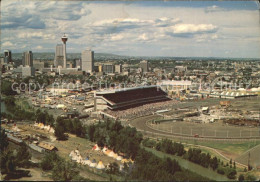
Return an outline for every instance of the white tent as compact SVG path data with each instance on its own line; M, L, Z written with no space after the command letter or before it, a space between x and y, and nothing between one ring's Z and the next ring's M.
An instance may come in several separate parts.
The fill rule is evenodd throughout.
M53 129L51 126L49 132L51 133L55 133L54 127Z
M73 161L77 161L78 160L78 156L74 155L73 154L72 159Z
M100 149L98 145L96 143L95 145L92 149L92 150L99 151Z
M115 154L112 150L108 155L109 157L113 157Z
M119 154L114 153L113 158L116 159L117 159L118 155Z
M76 154L75 153L74 151L71 151L69 155L69 157L71 157Z
M75 150L76 155L80 155L80 152L77 150Z
M99 161L98 165L95 167L98 169L104 169L105 167L102 161Z
M85 160L85 164L90 166L91 162L90 160Z
M89 166L92 167L96 167L97 165L96 161L94 159Z
M107 147L104 147L102 150L102 152L105 152L107 149Z
M116 160L121 161L123 158L120 156L119 155L116 159Z

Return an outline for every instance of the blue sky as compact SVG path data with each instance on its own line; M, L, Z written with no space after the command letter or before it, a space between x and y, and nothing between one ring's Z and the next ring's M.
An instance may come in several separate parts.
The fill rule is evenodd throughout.
M69 39L67 43L67 52L82 52L85 48L90 48L96 52L110 53L122 55L139 56L160 56L203 57L226 57L249 58L260 58L260 16L258 3L252 1L214 1L202 2L196 1L192 2L188 1L144 1L128 2L66 1L14 1L3 0L1 3L1 48L19 52L30 50L34 52L54 52L57 43L61 43L60 39L64 32L68 35Z

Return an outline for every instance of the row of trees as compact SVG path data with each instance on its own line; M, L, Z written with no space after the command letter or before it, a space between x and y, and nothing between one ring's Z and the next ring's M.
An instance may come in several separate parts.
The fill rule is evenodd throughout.
M187 155L186 157L188 160L198 164L206 168L210 167L214 170L216 170L218 168L219 162L217 158L215 157L212 158L210 154L209 153L205 154L207 153L202 153L200 149L192 148L194 149L190 148L187 153Z
M147 151L143 149L140 149L136 157L135 162L135 166L130 174L132 180L133 179L142 180L163 181L175 181L176 179L174 175L176 172L181 171L181 168L176 160L173 160L169 158L166 158L162 159Z
M196 149L195 147L194 149L190 148L187 153L184 148L184 145L180 143L172 142L171 140L167 139L163 139L162 141L156 142L149 139L145 139L143 142L143 145L147 147L154 148L159 151L166 152L164 153L175 155L182 156L186 159L190 161L200 165L206 168L207 168L211 167L215 171L218 167L220 161L215 157L213 157L208 153L202 153L200 149Z
M52 115L48 114L48 112L46 111L42 111L39 109L36 110L36 113L32 108L32 111L28 111L28 109L26 110L20 106L16 104L16 101L14 97L12 96L7 96L4 100L6 107L6 108L8 112L4 113L3 116L4 117L10 120L10 119L15 120L27 120L40 122L46 124L53 126L54 124L54 119ZM27 105L29 105L28 102ZM26 103L25 104L26 106ZM12 114L9 114L10 113Z
M46 125L51 125L53 128L54 124L54 119L53 115L50 114L46 111L42 111L39 109L37 109L35 114L35 118L33 118L37 121L36 122L45 124Z
M40 166L41 167L43 171L50 172L51 172L51 178L56 181L69 181L76 180L74 181L84 180L79 174L79 170L77 169L77 165L76 163L72 163L68 161L67 161L60 157L54 152L49 152L48 154L47 152L41 161Z
M181 169L181 168L177 161L167 158L162 159L158 157L152 153L145 150L140 145L143 139L142 134L134 128L128 127L123 127L120 122L116 121L108 121L96 123L87 127L87 138L96 143L100 146L107 146L112 149L116 152L121 152L135 160L134 164L124 168L124 173L126 174L126 178L130 180L150 180L157 181L155 180L169 181L180 180L178 181L189 180L208 180L199 175L186 170ZM177 153L181 156L185 149L180 145L176 143L171 143L173 149L169 150L173 153ZM169 144L168 140L166 140L161 143L161 149L166 150L168 144ZM114 174L117 169L116 164L111 170L107 170L109 174Z
M157 143L155 149L156 147L156 150L164 152L170 154L175 155L175 154L179 156L183 156L184 155L186 151L184 150L184 146L180 143L172 142L171 140L167 139L163 139L162 141Z
M82 125L82 124L78 118L72 119L65 119L61 117L58 117L56 121L55 130L55 136L56 136L58 140L66 140L67 138L67 134L66 136L65 132L74 134L79 137L85 137L86 133L86 127Z
M142 134L138 132L135 128L127 127L123 127L120 122L117 121L113 122L108 120L104 122L100 122L97 124L88 126L87 131L87 138L91 140L89 141L95 142L100 146L107 146L112 149L116 152L121 152L125 154L133 159L134 159L139 149L141 141L142 141Z

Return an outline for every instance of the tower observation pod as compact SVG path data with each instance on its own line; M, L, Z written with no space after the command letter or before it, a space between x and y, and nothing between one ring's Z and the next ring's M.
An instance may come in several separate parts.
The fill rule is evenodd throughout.
M64 57L64 61L63 68L66 68L67 63L66 62L66 43L68 39L68 38L65 34L65 32L61 39L63 43L63 52L64 56L62 57Z
M61 39L64 44L66 44L66 43L68 39L68 38L65 34L65 32Z

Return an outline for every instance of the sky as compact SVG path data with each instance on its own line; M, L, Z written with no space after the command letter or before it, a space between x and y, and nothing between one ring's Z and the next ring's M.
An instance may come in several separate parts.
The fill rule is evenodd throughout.
M55 46L61 42L61 38L65 32L68 37L67 48L67 53L79 53L86 49L91 49L96 52L132 56L156 56L189 57L219 57L242 58L260 58L260 13L259 6L256 1L197 1L193 2L187 1L115 1L47 1L14 0L10 1L6 0L2 0L1 5L1 53L5 49L9 49L13 52L21 52L31 50L34 52L55 52Z

